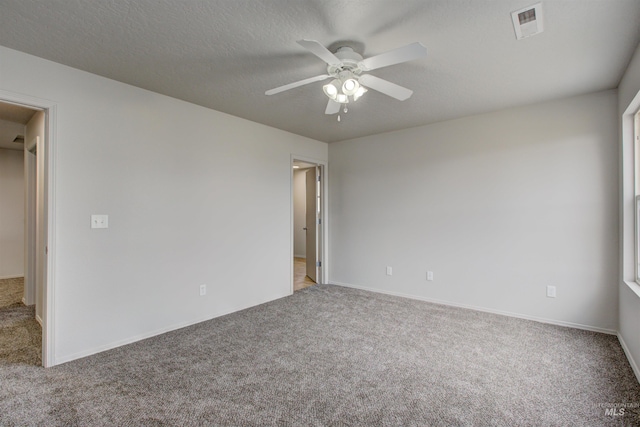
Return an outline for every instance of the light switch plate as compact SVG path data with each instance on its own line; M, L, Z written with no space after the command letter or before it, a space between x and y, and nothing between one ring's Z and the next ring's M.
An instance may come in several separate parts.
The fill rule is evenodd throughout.
M91 215L91 228L93 229L104 228L108 228L108 215L102 214L93 214L95 215Z

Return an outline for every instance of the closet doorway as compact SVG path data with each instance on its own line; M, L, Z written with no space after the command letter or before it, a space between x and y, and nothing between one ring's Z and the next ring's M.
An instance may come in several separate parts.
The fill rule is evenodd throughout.
M40 353L40 363L45 367L55 366L54 347L54 280L53 268L55 255L55 219L53 213L55 209L54 181L55 167L56 104L49 100L41 99L22 94L0 90L0 107L3 111L3 127L9 126L8 121L25 125L22 143L23 162L23 226L22 230L23 248L22 268L23 284L23 296L21 304L33 310L26 314L37 321L42 341L33 348L33 353ZM26 110L27 119L20 121L9 111ZM36 356L28 359L35 360Z
M324 165L294 158L292 162L293 238L293 291L297 291L319 283L324 283L324 273L325 269L323 265L325 249L324 204L325 193Z
M46 114L43 110L28 106L0 101L0 201L0 268L0 319L4 325L0 339L7 345L2 356L2 361L42 365L42 333L44 302L43 298L46 267L46 193L45 135ZM16 336L22 337L17 341Z

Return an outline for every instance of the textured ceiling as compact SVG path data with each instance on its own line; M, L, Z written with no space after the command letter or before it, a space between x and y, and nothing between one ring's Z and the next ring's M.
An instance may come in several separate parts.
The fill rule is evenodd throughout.
M550 99L615 88L640 38L640 0L543 0L545 32L518 42L515 38L510 12L537 3L533 0L270 0L266 1L248 0L0 0L0 44L80 69L322 141L336 141L435 122ZM325 64L294 42L303 38L314 39L329 47L348 40L366 58L419 40L429 50L426 58L373 71L378 76L414 90L413 98L402 102L371 91L351 107L340 123L324 113L327 100L319 82L267 97L265 90L326 72Z

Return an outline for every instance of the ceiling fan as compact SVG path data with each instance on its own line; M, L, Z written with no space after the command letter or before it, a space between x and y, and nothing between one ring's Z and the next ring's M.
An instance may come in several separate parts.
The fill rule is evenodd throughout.
M365 59L349 46L339 47L334 54L317 41L304 39L296 42L328 64L327 73L288 84L266 91L265 95L272 95L301 86L332 78L331 82L323 86L323 90L329 100L324 114L337 114L342 106L346 114L348 102L356 102L369 88L401 101L406 100L412 95L413 91L365 72L421 58L426 56L427 50L421 43L417 42Z

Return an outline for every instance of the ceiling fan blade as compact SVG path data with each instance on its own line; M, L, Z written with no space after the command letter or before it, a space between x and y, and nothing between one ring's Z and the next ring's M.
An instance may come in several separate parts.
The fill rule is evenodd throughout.
M330 115L338 113L340 109L341 105L341 104L331 99L329 99L325 112L325 114Z
M338 65L342 61L321 44L317 41L304 39L296 42L300 45L305 48L325 62L330 65Z
M291 89L308 84L315 82L324 80L330 77L327 73L323 75L320 75L309 78L272 89L265 92L265 95L271 95L275 94Z
M365 86L401 101L408 99L413 93L413 91L388 81L369 74L365 74L359 77L359 82Z
M360 64L361 68L366 71L372 70L425 57L427 53L427 48L418 42L416 42L406 46L389 51L363 60Z

